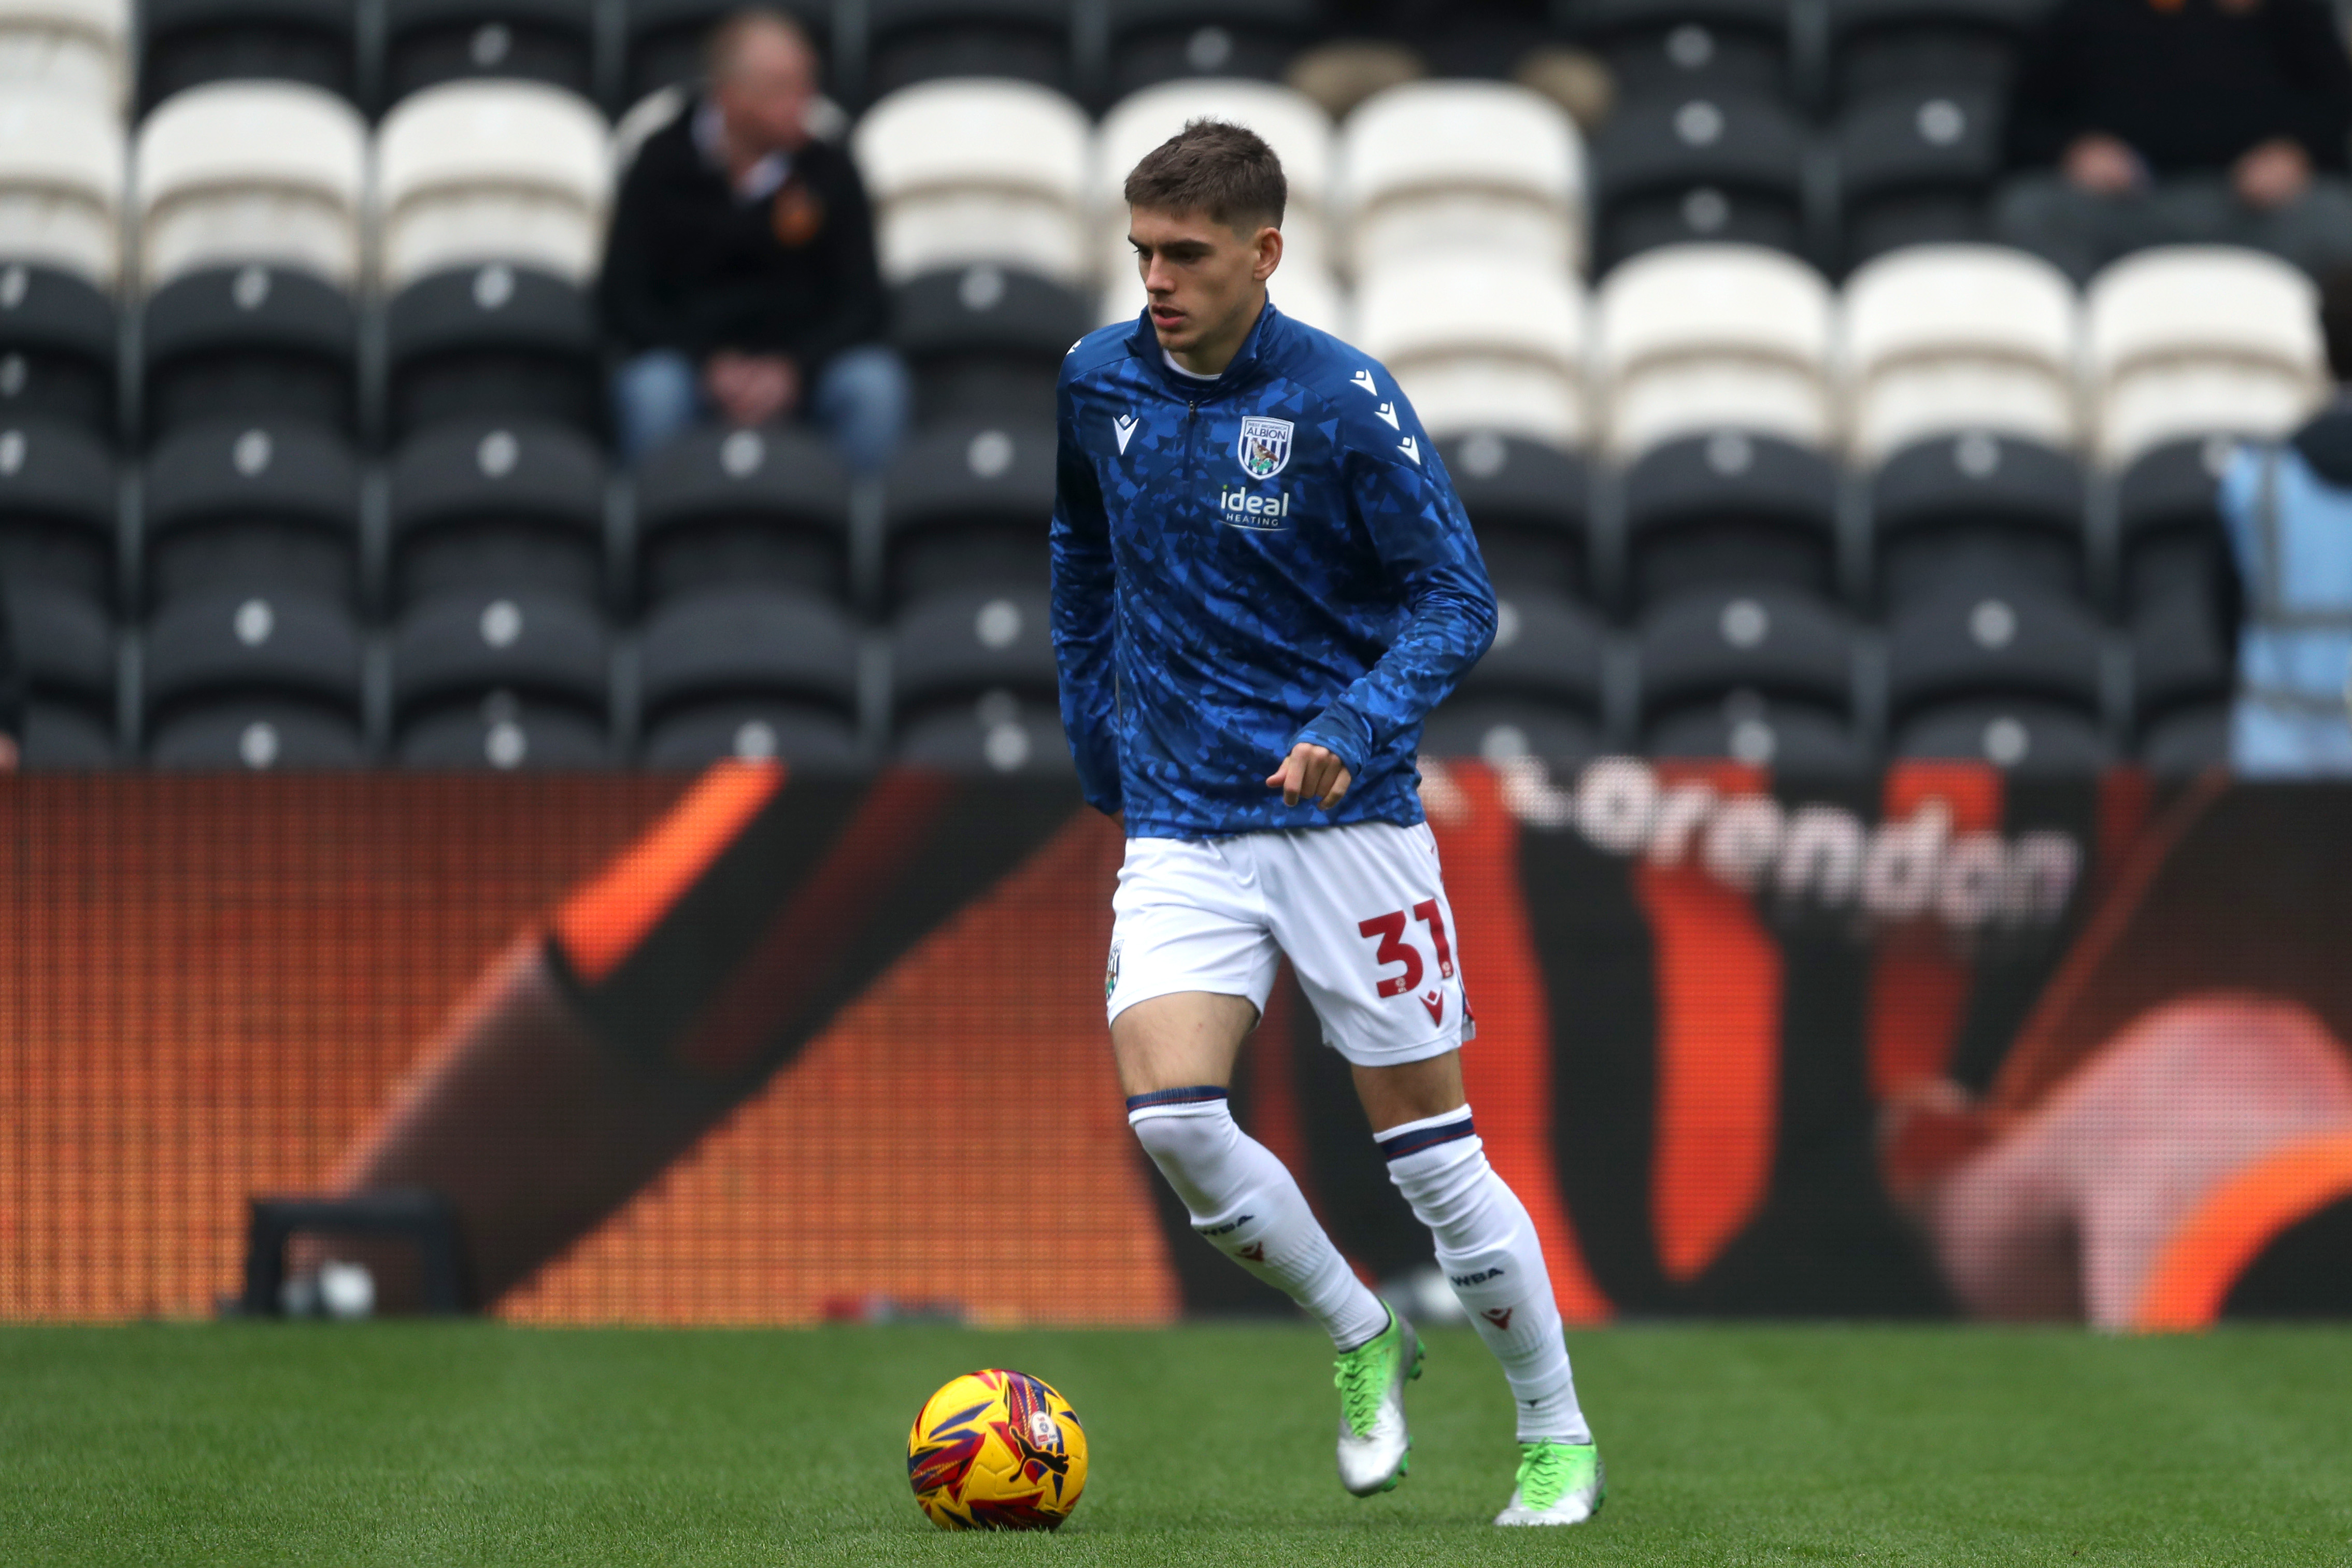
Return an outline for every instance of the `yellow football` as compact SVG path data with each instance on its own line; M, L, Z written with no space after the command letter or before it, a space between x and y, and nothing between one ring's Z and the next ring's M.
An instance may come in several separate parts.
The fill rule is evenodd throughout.
M1087 1457L1084 1429L1070 1405L1052 1386L1019 1372L992 1368L964 1374L941 1386L923 1405L910 1428L908 1448L908 1479L918 1502L933 1522L943 1529L1055 1530L1076 1506L1087 1479Z

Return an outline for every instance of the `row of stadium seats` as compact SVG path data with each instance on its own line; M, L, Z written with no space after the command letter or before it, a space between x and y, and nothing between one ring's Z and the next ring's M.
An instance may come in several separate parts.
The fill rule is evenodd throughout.
M724 0L146 0L139 14L139 101L148 107L184 89L227 79L273 78L304 82L366 104L381 106L442 81L492 75L537 80L618 105L697 72L700 37L727 7ZM1097 102L1172 78L1223 75L1274 79L1302 47L1331 31L1325 8L1303 0L790 0L828 60L830 80L852 101L941 75L1003 74L1076 92ZM1700 89L1841 102L1920 86L2000 90L2038 0L1567 0L1527 37L1571 40L1597 52L1628 98ZM0 6L0 73L71 89L110 104L127 100L131 79L132 8L128 0L8 0Z
M666 603L625 637L583 600L526 592L443 590L420 598L375 637L331 598L299 593L201 592L170 603L134 635L120 637L86 601L17 590L9 598L31 677L26 752L32 766L100 767L130 754L172 768L353 766L377 755L424 767L598 766L625 758L681 767L736 754L837 767L878 755L1004 772L1066 770L1044 594L966 588L919 598L872 637L831 605L788 590L740 585L704 588ZM1860 769L1886 749L1891 755L1976 758L2035 772L2084 772L2125 753L2176 772L2221 758L2231 668L2212 619L2184 601L2159 605L2118 637L2063 600L2030 591L1948 589L1906 608L1874 635L1805 595L1722 587L1682 594L1656 605L1630 635L1614 637L1568 600L1538 590L1503 597L1494 647L1427 727L1428 754L1581 758L1626 741L1659 755L1725 757L1801 773Z

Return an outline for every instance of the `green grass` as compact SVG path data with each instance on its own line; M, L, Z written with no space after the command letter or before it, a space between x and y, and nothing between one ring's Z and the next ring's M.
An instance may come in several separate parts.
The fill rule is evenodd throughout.
M1418 1443L1412 1478L1397 1494L1360 1502L1339 1491L1329 1449L1336 1403L1320 1338L1291 1327L1194 1329L1163 1333L985 1332L919 1328L765 1332L534 1332L486 1324L243 1325L0 1331L0 1564L863 1564L867 1563L2352 1563L2352 1330L2283 1330L2152 1341L1944 1328L1723 1326L1625 1329L1574 1338L1580 1384L1612 1472L1612 1500L1597 1522L1571 1531L1497 1532L1486 1522L1507 1496L1516 1454L1500 1373L1467 1332L1435 1333L1411 1407ZM1022 1367L1057 1384L1088 1422L1093 1468L1084 1504L1059 1536L947 1536L922 1521L903 1482L904 1428L923 1396L951 1373L991 1363Z

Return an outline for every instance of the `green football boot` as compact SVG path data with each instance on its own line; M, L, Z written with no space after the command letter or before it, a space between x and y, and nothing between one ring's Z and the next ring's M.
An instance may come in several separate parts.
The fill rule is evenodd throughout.
M1340 1394L1342 1410L1338 1430L1337 1464L1344 1489L1360 1498L1393 1489L1408 1471L1411 1442L1403 1410L1404 1384L1421 1375L1424 1347L1410 1322L1390 1306L1388 1326L1372 1340L1335 1358L1335 1384Z
M1598 1512L1606 1496L1605 1471L1594 1445L1572 1445L1553 1441L1522 1443L1522 1457L1510 1502L1493 1522L1499 1526L1572 1525L1585 1521Z

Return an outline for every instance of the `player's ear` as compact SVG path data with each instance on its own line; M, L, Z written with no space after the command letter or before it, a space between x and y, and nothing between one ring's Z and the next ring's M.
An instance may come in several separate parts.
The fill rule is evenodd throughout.
M1280 263L1284 249L1284 240L1280 229L1268 226L1258 228L1253 242L1255 254L1251 274L1255 281L1264 282L1270 278Z

